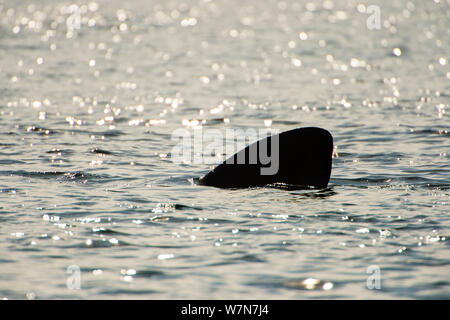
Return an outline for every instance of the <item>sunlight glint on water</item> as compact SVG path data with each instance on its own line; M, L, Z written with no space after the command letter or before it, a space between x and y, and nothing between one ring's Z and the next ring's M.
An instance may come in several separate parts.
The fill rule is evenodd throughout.
M449 162L449 41L448 4L444 1L372 1L381 11L380 29L368 29L368 6L354 1L260 1L244 4L240 1L98 1L80 2L45 0L15 2L0 0L0 177L0 297L14 299L86 298L91 299L142 298L242 299L343 298L449 298L448 208L450 179ZM335 147L330 187L321 191L266 188L227 191L193 185L189 180L207 172L210 165L194 163L176 164L171 161L172 133L177 129L269 128L282 131L302 126L318 126L328 129L334 136ZM382 282L370 284L370 277L379 269Z

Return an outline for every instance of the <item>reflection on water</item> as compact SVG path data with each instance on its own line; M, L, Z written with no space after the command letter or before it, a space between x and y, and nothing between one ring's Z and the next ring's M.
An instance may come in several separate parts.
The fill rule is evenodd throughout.
M0 1L0 199L0 296L11 299L68 298L231 298L449 298L448 208L450 179L448 110L449 106L448 5L443 1L372 1L381 10L380 28L368 28L368 5L352 1L260 1L256 2L187 0L183 2L148 1ZM175 164L171 161L172 133L180 127L190 131L202 126L223 131L228 128L288 130L299 126L320 126L332 132L336 146L330 185L324 190L301 190L281 185L240 190L225 190L193 184L193 179L208 172L210 164L192 163ZM79 270L79 291L66 286L74 271Z

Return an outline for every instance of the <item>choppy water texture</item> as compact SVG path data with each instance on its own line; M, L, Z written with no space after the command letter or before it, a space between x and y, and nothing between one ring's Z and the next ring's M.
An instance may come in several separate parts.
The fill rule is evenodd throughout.
M0 1L0 297L12 299L82 298L87 299L132 298L281 299L304 298L450 298L449 204L449 50L449 1L371 1L381 9L380 30L367 28L366 1L151 1ZM171 150L178 142L171 137L175 129L184 128L193 132L195 126L206 129L263 128L286 130L302 126L323 126L333 134L337 148L328 190L299 191L273 188L226 190L193 185L189 179L208 172L209 164L171 162ZM378 270L382 273L378 289L371 290Z

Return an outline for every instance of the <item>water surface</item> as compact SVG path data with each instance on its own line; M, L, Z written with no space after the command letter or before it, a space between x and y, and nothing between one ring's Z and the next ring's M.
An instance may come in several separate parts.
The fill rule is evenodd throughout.
M0 1L0 297L11 299L290 299L316 298L363 299L450 299L449 203L450 199L449 138L449 7L446 1L373 1L381 13L380 29L368 29L365 1L192 1L12 1ZM192 132L200 126L205 129L270 128L283 131L302 126L320 126L332 132L336 147L330 184L326 190L289 190L273 188L226 190L194 185L190 180L209 171L209 164L172 162L173 130L184 128ZM380 286L370 290L371 270L380 270ZM80 290L71 289L70 282L79 267Z

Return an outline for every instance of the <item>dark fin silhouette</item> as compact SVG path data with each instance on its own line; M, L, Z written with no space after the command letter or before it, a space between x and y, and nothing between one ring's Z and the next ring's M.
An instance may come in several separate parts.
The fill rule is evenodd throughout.
M330 179L332 164L333 139L330 133L325 129L313 127L305 127L288 131L262 139L248 146L231 157L198 180L198 184L223 188L247 188L279 183L302 187L326 188ZM268 156L261 158L260 153ZM257 155L257 161L254 160Z

